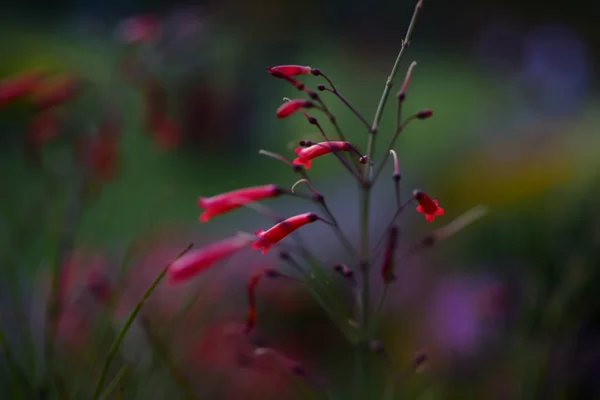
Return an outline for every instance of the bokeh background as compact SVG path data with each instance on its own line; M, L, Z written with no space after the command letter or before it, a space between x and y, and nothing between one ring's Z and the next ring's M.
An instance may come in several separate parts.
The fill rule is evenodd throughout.
M286 2L236 0L199 2L135 1L24 1L3 3L0 15L0 80L36 70L49 74L62 89L65 100L42 112L25 99L0 105L0 321L10 356L27 376L11 371L5 357L0 363L0 396L13 399L15 382L27 382L24 399L58 398L43 369L44 316L53 266L60 265L63 305L58 324L56 364L70 399L90 398L100 361L131 308L158 273L191 240L197 247L240 231L254 232L271 224L262 214L245 208L200 225L196 198L247 186L274 183L290 187L299 178L281 163L257 154L260 148L290 156L298 140L318 138L318 134L300 115L278 120L274 114L283 97L298 94L291 86L266 74L265 67L280 64L306 64L324 71L370 121L414 7L414 1L343 0ZM590 9L556 1L426 1L397 80L401 79L411 60L418 61L406 96L405 115L430 107L434 117L412 123L397 143L404 198L417 186L436 197L447 213L430 225L411 209L402 216L401 246L406 246L475 205L488 205L490 215L429 251L407 258L396 266L398 279L390 289L380 338L395 369L406 370L418 350L428 352L425 368L407 376L389 398L462 399L597 398L600 394L600 296L599 162L597 64L600 36ZM256 399L319 396L297 387L273 365L257 366L246 359L254 345L276 348L324 380L341 399L352 392L352 350L321 309L301 287L285 281L264 281L258 293L258 325L250 344L240 332L246 313L246 280L256 268L282 268L276 253L263 256L248 250L181 286L162 284L143 309L111 369L112 376L125 364L128 368L113 396L142 399ZM314 161L310 173L352 239L358 240L357 188L333 157ZM395 207L390 165L374 192L372 238L378 239ZM312 224L302 235L324 261L351 263L329 228ZM350 112L332 96L324 97L349 138L364 150L368 135ZM284 216L306 211L311 205L298 199L283 198L267 203ZM393 97L383 120L377 153L382 155L395 124ZM391 367L375 356L372 366L383 386ZM118 288L123 294L107 313L106 292ZM351 294L348 282L333 279L343 293ZM322 82L310 76L305 81L313 87ZM374 268L374 293L378 288L379 272Z

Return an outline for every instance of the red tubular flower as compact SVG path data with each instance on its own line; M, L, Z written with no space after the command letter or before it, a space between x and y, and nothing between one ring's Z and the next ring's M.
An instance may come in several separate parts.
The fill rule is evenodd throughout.
M77 81L72 75L64 75L45 81L40 85L37 88L34 94L33 103L36 108L41 109L47 109L65 102L75 96L77 89Z
M444 209L438 206L438 201L430 198L427 194L419 190L413 190L413 196L419 204L416 208L416 211L419 212L424 213L427 222L433 222L435 217L435 216L439 216L444 215Z
M310 108L314 106L314 105L311 101L303 99L295 99L286 102L279 107L276 113L278 118L283 118L288 116L292 114L301 108Z
M247 284L248 310L247 314L246 321L245 333L248 334L252 330L255 325L256 319L256 296L255 294L256 288L259 282L264 275L264 271L259 271L252 274Z
M39 83L43 78L43 74L39 72L27 72L7 78L1 81L0 82L0 107L1 107L21 97L29 94L34 91Z
M339 141L331 141L327 142L322 142L314 144L308 147L298 147L295 149L295 153L298 157L292 161L296 165L303 165L306 169L310 169L311 161L312 159L335 151L353 151L353 146L349 142Z
M291 217L275 225L267 231L260 230L255 232L255 234L258 238L252 245L252 249L262 249L262 253L265 254L272 245L277 243L288 235L301 227L318 219L317 215L309 212Z
M270 74L276 77L281 77L281 75L289 77L297 75L306 75L312 73L312 68L308 66L292 65L283 65L279 66L271 67L267 68L267 70Z
M182 257L173 262L168 268L168 275L171 283L175 283L187 280L218 262L231 256L251 243L253 239L251 237L239 236L234 236L211 244L197 250L188 252Z
M214 216L223 214L238 208L250 202L257 201L268 198L279 196L283 192L275 185L271 184L267 185L244 188L220 194L209 198L201 197L198 200L198 206L205 210L200 216L200 221L205 222Z
M271 269L263 269L265 270L258 271L252 274L247 284L248 309L246 321L245 333L248 334L254 327L256 323L256 288L262 277L266 277L275 278L284 276L275 270Z

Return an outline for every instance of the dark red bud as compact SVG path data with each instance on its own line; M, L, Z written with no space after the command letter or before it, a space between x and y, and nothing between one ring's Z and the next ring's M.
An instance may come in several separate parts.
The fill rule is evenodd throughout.
M326 90L326 86L323 84L319 84L318 86L317 84L317 88L319 91L323 91Z
M317 119L315 117L309 116L308 118L308 122L313 125L317 125L318 123Z
M419 119L426 119L432 116L432 110L426 109L424 110L422 110L416 113L416 117Z
M265 276L271 278L276 278L281 277L281 274L276 270L267 268L263 271Z
M315 92L311 90L308 90L307 93L309 97L313 100L318 100L319 98L318 94Z
M361 156L359 159L359 163L361 164L365 164L367 162L367 158L369 157L366 156Z
M319 76L321 75L321 71L317 68L312 68L311 73L315 76Z

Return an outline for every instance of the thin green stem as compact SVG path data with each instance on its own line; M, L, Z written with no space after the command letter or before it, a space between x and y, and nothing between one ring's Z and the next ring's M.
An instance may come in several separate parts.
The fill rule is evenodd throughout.
M193 400L197 398L192 385L188 377L183 372L171 355L167 346L160 337L154 330L147 318L141 318L141 324L149 340L153 349L159 356L167 366L170 373L175 382L178 384L184 395L185 399L189 400Z
M302 175L304 181L314 193L314 196L308 196L292 191L287 194L308 200L319 203L320 206L327 215L331 221L334 232L351 257L357 257L357 253L353 245L343 232L337 220L328 206L324 198L316 190L308 174L304 168L302 168L297 171Z
M143 305L165 276L171 264L164 268L140 299L130 314L118 335L112 344L110 348L99 377L93 397L94 400L98 399L101 390L106 378L110 364L117 352L121 343L133 322ZM178 259L188 252L194 245L190 243L174 260Z
M360 340L357 348L355 369L356 377L356 395L358 399L366 398L366 390L369 384L368 355L362 345L368 341L370 282L369 276L370 268L369 239L369 217L370 195L370 187L362 185L359 189L361 193L360 212L360 249L359 270L360 276L356 302L357 308L357 321L359 325Z
M48 302L46 312L46 320L44 349L46 372L50 377L53 382L54 387L61 392L65 390L60 378L54 371L54 359L58 322L62 309L62 294L60 291L60 282L62 271L62 264L63 258L73 247L75 236L83 209L84 204L85 182L83 178L79 178L75 185L74 191L65 208L64 212L57 211L57 222L56 226L58 227L56 252L54 256L51 274L51 284Z
M363 179L368 181L372 164L375 143L375 139L383 113L384 108L390 93L392 85L405 50L409 46L412 34L417 18L419 12L423 4L423 0L419 0L416 5L404 39L402 41L401 47L395 61L391 71L386 81L384 89L377 108L369 137L367 149L368 164L366 166Z
M331 152L339 159L342 164L355 179L359 182L361 182L360 172L355 172L351 165L347 162L342 153L344 153L343 151L335 150ZM316 126L326 141L330 141L330 140L322 127L319 122L315 119L312 124Z
M416 114L406 119L405 122L398 126L387 148L383 159L380 164L377 168L373 176L373 181L376 181L383 169L387 160L391 153L390 151L392 150L399 136L404 130L408 124L416 119Z
M100 397L100 400L106 400L112 393L115 389L119 383L127 374L131 368L131 364L127 363L122 367L108 385L106 389Z
M386 283L383 288L380 295L376 309L375 316L375 320L372 325L371 332L372 336L376 334L382 319L383 315L383 310L387 296L389 286L390 285Z
M12 356L10 349L4 335L4 333L0 327L0 349L4 356L6 360L7 367L11 380L14 395L16 399L23 399L23 393L22 389L19 385L19 377L18 368L14 362Z

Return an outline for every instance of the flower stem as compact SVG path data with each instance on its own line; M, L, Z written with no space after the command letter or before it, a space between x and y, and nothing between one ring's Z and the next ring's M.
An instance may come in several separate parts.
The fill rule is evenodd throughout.
M11 353L8 343L7 343L3 332L0 327L0 350L3 354L5 358L7 367L11 380L13 387L13 394L15 399L23 399L23 392L19 382L19 377L18 368L14 362Z
M368 165L365 169L364 175L364 179L366 182L369 176L370 166L372 164L375 141L376 136L383 113L384 108L390 93L392 85L405 50L409 45L418 14L423 4L423 0L419 0L416 5L404 39L402 41L401 47L391 71L386 81L385 86L376 111L369 137L367 149Z
M360 209L360 249L359 270L360 276L359 285L356 302L357 308L357 319L359 326L359 330L360 338L356 356L356 381L357 387L355 391L358 399L367 398L367 390L369 383L368 359L363 344L367 342L369 331L369 314L370 282L369 278L370 266L369 241L369 222L370 188L367 184L360 187L361 194Z
M97 400L107 375L110 364L117 352L122 341L137 315L141 309L142 306L162 280L166 274L170 265L164 268L140 299L130 314L121 330L109 349L109 351L100 374L100 377L97 383L93 397L94 400ZM193 244L190 243L175 259L176 260L183 256L185 254L192 248Z

